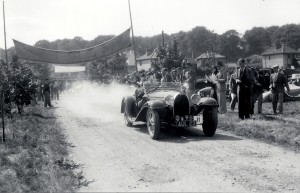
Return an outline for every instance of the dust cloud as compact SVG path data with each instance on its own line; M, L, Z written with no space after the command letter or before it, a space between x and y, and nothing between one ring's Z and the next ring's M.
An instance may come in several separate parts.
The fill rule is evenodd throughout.
M120 112L121 108L121 101L124 96L129 95L133 95L135 88L127 85L121 85L117 83L113 83L109 85L100 85L96 83L88 82L79 82L66 92L62 93L61 98L59 105L60 106L80 117L85 118L96 118L103 122L111 122L116 121L123 120L123 117Z

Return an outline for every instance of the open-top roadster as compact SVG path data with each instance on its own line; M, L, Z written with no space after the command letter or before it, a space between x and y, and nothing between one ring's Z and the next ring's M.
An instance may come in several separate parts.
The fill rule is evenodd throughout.
M212 98L207 97L203 98L196 94L193 94L189 99L180 83L169 83L144 83L142 88L137 89L135 96L127 96L123 97L121 105L121 113L124 113L124 119L127 126L131 126L135 121L142 121L147 123L147 127L149 134L152 139L159 139L161 124L165 124L177 127L186 127L202 125L203 131L206 136L214 136L218 123L218 103Z

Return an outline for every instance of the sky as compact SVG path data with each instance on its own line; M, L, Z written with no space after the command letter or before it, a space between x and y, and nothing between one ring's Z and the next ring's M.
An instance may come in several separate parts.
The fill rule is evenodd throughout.
M197 26L204 26L208 29L221 34L231 29L235 29L242 34L253 27L257 26L266 27L274 25L282 25L292 23L300 24L300 0L130 0L132 13L134 36L151 36L159 34L163 31L168 34L176 33L180 31L188 31ZM100 35L118 35L130 27L130 22L128 0L5 0L6 29L7 37L7 48L13 46L12 38L30 45L34 44L39 40L45 39L51 41L79 36L86 40L91 40ZM0 33L0 47L4 49L4 38L2 14L1 12Z

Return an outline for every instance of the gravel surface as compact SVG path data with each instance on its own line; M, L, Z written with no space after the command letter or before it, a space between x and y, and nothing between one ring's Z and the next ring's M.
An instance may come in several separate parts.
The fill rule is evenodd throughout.
M56 113L58 120L63 127L69 142L75 146L71 151L72 159L83 166L84 176L89 180L95 180L88 187L84 187L79 191L114 191L151 191L168 192L172 191L215 192L247 192L251 191L266 192L300 192L300 155L292 151L279 147L233 135L225 131L217 130L216 135L211 138L205 137L200 127L185 129L166 129L162 131L162 135L160 141L155 141L150 138L144 123L138 123L131 127L126 127L120 112L121 96L133 92L127 88L121 87L116 94L113 90L94 89L90 92L86 90L80 94L76 92L63 95L61 100L57 103Z

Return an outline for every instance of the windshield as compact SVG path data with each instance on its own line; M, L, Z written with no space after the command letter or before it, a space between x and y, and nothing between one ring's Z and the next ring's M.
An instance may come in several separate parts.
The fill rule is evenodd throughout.
M180 91L181 89L181 83L173 82L164 82L160 83L144 83L144 89L146 93L150 93L158 91L167 91L171 90Z

